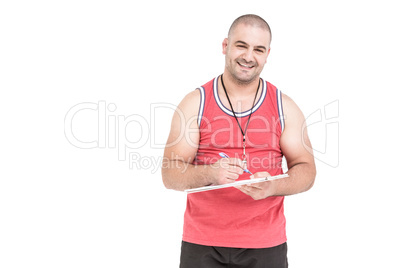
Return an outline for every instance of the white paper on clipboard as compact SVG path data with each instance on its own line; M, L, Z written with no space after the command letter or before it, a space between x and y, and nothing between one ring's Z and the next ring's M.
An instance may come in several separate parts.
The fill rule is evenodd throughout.
M235 186L239 186L249 184L257 183L262 182L275 180L287 177L289 177L288 174L283 174L279 175L269 177L259 178L258 178L246 180L242 180L231 183L219 185L207 186L191 189L185 190L186 193L194 193L212 190L226 188Z

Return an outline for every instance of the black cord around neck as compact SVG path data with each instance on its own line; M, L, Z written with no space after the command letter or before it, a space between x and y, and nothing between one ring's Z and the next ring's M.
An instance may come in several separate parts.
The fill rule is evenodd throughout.
M253 103L252 107L250 111L250 114L247 121L244 132L241 126L234 110L223 81L223 73L221 76L221 80L223 88L225 93L231 109L234 116L240 129L243 136L243 142L245 142L246 133L250 120L252 113L253 115L253 110L257 96L258 94L261 81L261 79L259 79L258 87L257 88Z

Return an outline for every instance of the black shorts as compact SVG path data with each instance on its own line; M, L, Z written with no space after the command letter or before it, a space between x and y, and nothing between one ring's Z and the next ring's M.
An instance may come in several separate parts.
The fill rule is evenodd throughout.
M233 267L239 268L243 267L248 268L288 268L287 253L287 242L278 246L270 248L254 249L231 248L206 246L186 242L182 241L180 264L180 268L215 268L224 267L228 268Z

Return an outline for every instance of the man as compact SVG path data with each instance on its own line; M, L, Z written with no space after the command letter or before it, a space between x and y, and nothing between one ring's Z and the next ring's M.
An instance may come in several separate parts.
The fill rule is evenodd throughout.
M188 194L184 223L184 228L180 267L276 267L287 267L287 244L283 206L284 196L300 193L311 188L314 182L316 171L310 143L304 124L304 116L295 103L271 84L259 77L270 53L271 31L269 25L257 15L244 15L235 20L222 44L225 66L223 74L187 95L179 105L173 117L170 134L165 149L162 175L165 186L170 189L183 190L210 185L219 185L250 178L249 174L244 172L245 168L255 174L250 177L257 178L278 175L283 173L281 165L282 157L286 158L289 177L265 182L210 191ZM218 155L223 152L230 156L224 159Z

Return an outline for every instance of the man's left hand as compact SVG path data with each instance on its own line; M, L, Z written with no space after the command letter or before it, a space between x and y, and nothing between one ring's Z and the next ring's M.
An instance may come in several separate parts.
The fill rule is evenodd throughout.
M271 181L268 181L264 182L256 183L245 185L235 187L244 193L250 196L255 200L259 200L264 199L270 196L272 192L272 183ZM250 175L250 179L256 178L271 177L271 175L267 172L258 172L251 176Z

